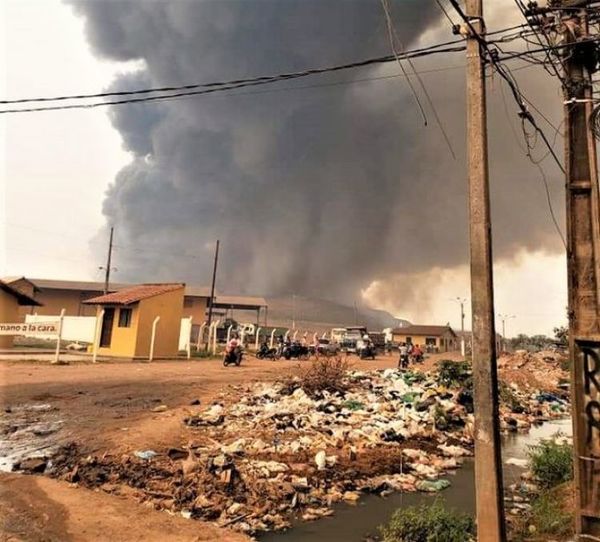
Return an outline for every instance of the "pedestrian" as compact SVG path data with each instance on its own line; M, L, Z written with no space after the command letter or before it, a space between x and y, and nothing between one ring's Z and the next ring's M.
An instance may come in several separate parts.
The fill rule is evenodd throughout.
M398 367L401 369L406 369L408 366L408 348L406 343L402 342L400 345L399 350L400 354Z

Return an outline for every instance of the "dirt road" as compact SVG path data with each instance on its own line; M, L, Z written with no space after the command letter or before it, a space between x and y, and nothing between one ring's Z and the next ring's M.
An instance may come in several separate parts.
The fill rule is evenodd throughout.
M97 453L130 454L137 450L163 450L169 447L186 446L191 437L189 430L181 421L184 416L208 405L230 386L282 378L299 370L299 362L261 361L248 355L241 367L224 368L219 360L154 362L150 363L102 363L93 365L89 362L60 366L31 362L0 362L0 405L4 411L3 431L10 439L21 434L23 427L42 427L35 432L36 445L76 442L88 451ZM177 528L180 538L166 537L170 540L205 540L201 538L189 538L187 529L180 529L180 520L148 509L129 499L126 506L121 497L105 494L99 494L46 478L5 475L3 479L5 504L0 508L4 525L12 528L13 540L97 540L98 518L89 509L104 509L111 518L110 528L116 533L127 525L132 527L123 538L113 533L107 538L118 540L139 540L138 535L153 532L159 529ZM359 369L387 368L396 366L396 357L383 356L373 362L349 358L351 367ZM430 367L437 359L457 356L445 354L430 358L424 367ZM166 405L164 412L153 412L154 407ZM43 424L49 422L55 425L49 433ZM227 540L226 533L212 539ZM231 540L243 540L239 535L232 535ZM85 500L72 496L85 493ZM196 537L199 525L194 521Z

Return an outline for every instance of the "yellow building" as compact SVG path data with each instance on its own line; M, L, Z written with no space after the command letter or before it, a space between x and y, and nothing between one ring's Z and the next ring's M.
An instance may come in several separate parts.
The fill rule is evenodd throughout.
M42 306L38 309L33 307L21 307L20 312L21 316L35 312L39 315L57 315L65 308L65 316L94 316L96 309L86 301L103 295L104 282L27 278L20 276L14 276L1 279L8 285L19 290L40 302ZM216 319L228 317L234 318L234 311L241 311L241 316L250 320L255 313L255 320L257 324L261 321L261 313L266 324L268 306L265 299L261 297L237 296L231 296L215 293L213 308L213 313ZM193 329L192 336L196 336L202 323L206 321L207 310L210 298L210 288L199 286L186 286L183 304L183 318L193 317ZM110 283L109 292L120 291L135 285L120 283Z
M22 322L23 318L20 315L20 308L26 306L38 306L41 304L22 291L9 285L0 280L0 323L15 323ZM8 335L6 336L0 336L0 348L11 348L13 344L13 336Z
M96 305L99 313L103 308L104 314L100 327L98 355L130 358L150 358L153 328L155 332L153 351L153 358L172 358L177 356L179 337L183 308L185 285L181 283L174 284L144 284L122 289L116 292L83 301L87 305Z
M449 325L444 326L428 325L412 325L398 328L392 330L393 342L397 344L404 343L409 343L415 345L419 345L424 351L431 352L447 352L457 350L459 347L456 334Z

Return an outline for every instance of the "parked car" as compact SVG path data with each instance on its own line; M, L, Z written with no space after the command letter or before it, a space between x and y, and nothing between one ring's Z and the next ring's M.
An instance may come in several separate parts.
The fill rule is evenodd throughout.
M318 343L316 347L316 354L324 356L333 356L338 354L340 350L339 344L333 341L326 339L318 339Z

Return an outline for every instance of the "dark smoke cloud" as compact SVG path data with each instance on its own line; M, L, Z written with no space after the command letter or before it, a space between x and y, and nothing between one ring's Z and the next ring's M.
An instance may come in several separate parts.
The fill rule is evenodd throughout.
M464 263L468 257L465 166L464 70L456 69L423 75L451 138L458 159L453 161L431 117L426 129L402 79L283 92L267 92L264 86L235 97L214 96L147 105L125 106L111 110L110 117L133 157L109 188L103 209L108 223L116 225L120 244L138 247L139 251L117 252L121 278L137 280L178 279L196 283L209 281L213 240L222 239L221 287L230 291L317 295L352 298L375 279ZM378 0L258 0L140 2L70 2L85 19L88 38L98 55L117 60L143 60L143 69L117 78L112 88L121 89L255 76L351 61L390 52L381 7ZM499 91L500 81L495 81L490 99L496 256L508 258L518 249L557 248L537 171L522 157L505 114ZM434 1L400 0L393 3L398 32L407 48L429 30L428 41L450 39L446 24L442 33L431 29L441 21ZM399 67L391 66L279 84L282 88L396 73ZM530 95L545 102L553 96L554 86L522 71ZM420 71L463 64L464 53L416 62ZM184 252L200 258L183 258ZM552 183L557 174L549 169Z

